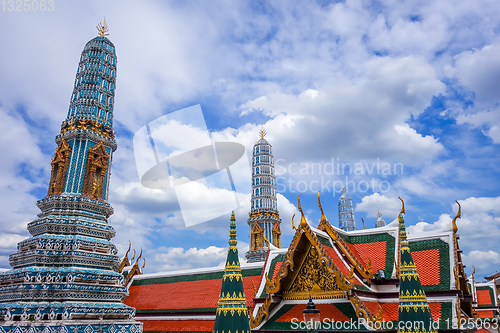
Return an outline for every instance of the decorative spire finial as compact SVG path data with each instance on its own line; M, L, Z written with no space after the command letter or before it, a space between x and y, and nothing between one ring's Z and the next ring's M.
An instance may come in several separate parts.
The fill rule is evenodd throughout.
M363 218L361 218L363 227L363 230L365 230L365 223Z
M262 125L260 132L259 130L259 133L262 140L266 135L267 133L266 131L263 127Z
M405 210L404 203L403 199L401 197L397 197L401 200L402 204L402 208L400 212L400 214L405 214Z
M103 23L99 23L96 27L98 31L99 35L99 36L104 37L109 35L108 30L109 32L109 30L105 21L105 19L104 17Z
M452 224L454 233L456 233L458 230L458 228L456 224L456 220L457 218L461 218L461 207L458 201L456 201L457 205L458 203L459 209L457 214L452 221Z
M307 224L302 208L301 209L300 196L301 195L299 192L298 201L298 208L301 213L301 218L300 227L303 227L307 225Z
M378 217L380 218L382 215L379 210L378 212Z
M320 225L321 224L326 223L327 221L327 220L325 216L321 205L320 198L320 191L318 191L318 203L321 213Z
M343 194L345 194L345 187L343 185L342 190Z

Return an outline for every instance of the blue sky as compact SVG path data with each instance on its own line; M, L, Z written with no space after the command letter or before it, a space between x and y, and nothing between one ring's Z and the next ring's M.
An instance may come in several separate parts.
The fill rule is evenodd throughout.
M367 228L373 227L379 209L387 223L395 219L400 208L398 195L407 201L406 219L410 233L451 228L451 218L457 213L456 199L462 203L463 215L458 224L468 274L475 265L478 277L494 273L500 267L500 255L496 246L500 233L499 155L500 133L500 57L500 8L496 1L384 1L147 1L94 1L63 3L55 0L53 11L0 12L0 69L0 123L2 162L0 166L0 266L8 268L8 255L16 251L16 243L29 236L25 225L39 213L35 202L46 194L55 136L66 116L80 54L86 42L97 35L94 27L105 17L119 58L114 123L119 148L113 158L110 200L116 212L109 220L118 233L114 240L122 254L131 239L134 248L144 247L148 272L217 265L224 260L227 245L229 214L186 229L174 192L153 193L141 187L134 159L133 134L147 123L170 112L200 103L212 140L238 141L250 151L263 124L279 164L279 207L282 219L283 244L288 244L292 235L290 218L296 211L298 191L307 186L301 198L308 219L316 226L319 216L316 200L317 184L344 182L347 175L355 188L347 188L354 203L358 229L363 217ZM337 225L337 204L340 188L322 188L322 203L330 223ZM248 243L248 202L236 211L240 251L244 252ZM332 161L352 165L353 174L330 174L323 168ZM392 172L381 172L385 165L391 166ZM313 171L314 165L321 165L323 172ZM395 165L402 165L402 171L393 172ZM372 182L378 186L364 188Z

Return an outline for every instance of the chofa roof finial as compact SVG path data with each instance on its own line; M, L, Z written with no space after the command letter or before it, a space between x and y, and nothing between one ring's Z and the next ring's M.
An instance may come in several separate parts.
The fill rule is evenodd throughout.
M459 208L457 215L454 217L452 221L452 225L454 233L456 233L458 230L458 228L456 224L456 220L457 218L461 218L461 206L458 201L455 202L458 204Z

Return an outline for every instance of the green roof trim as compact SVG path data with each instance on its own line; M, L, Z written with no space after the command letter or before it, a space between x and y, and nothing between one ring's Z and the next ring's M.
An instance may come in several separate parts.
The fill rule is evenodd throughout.
M339 233L339 234L344 241L351 244L361 244L381 242L386 242L386 249L385 275L390 277L393 273L394 266L394 262L395 244L395 238L388 233L373 234L367 235L346 235Z
M329 239L326 238L316 234L316 236L318 240L321 244L325 246L332 247L332 244Z
M486 290L489 292L490 298L490 304L478 305L478 308L485 307L490 307L494 306L495 302L493 289L491 287L487 286L479 286L481 287L476 287L476 292L479 290Z
M449 245L444 241L440 239L430 239L432 240L414 241L415 242L410 241L409 246L412 253L414 252L426 250L438 249L439 251L440 277L439 284L433 285L422 285L422 287L425 292L430 291L443 291L450 290L450 266Z
M447 302L445 303L441 303L441 315L439 323L439 329L451 329L452 325L452 318L453 320L452 313L452 304L451 302Z
M131 286L136 286L156 284L164 284L182 282L198 281L222 279L224 272L222 269L222 271L216 272L194 274L174 276L135 280L132 282ZM241 273L243 277L254 276L260 276L262 272L262 268L241 268Z
M283 261L285 258L285 254L280 254L271 260L271 262L270 267L268 272L269 272L268 274L275 271L274 270L275 268L278 263ZM261 298L266 297L266 292L265 287L264 289L259 297ZM268 278L272 279L272 275Z
M355 287L353 287L357 290L366 291L372 291L369 288L363 285L355 284Z

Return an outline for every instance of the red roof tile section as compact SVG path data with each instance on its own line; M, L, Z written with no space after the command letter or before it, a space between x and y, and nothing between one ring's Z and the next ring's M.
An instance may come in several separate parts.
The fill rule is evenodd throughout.
M344 314L333 304L315 304L316 308L320 311L320 320L327 318L331 320L338 321L349 321L349 318ZM302 311L306 308L306 304L300 304L296 305L276 320L276 322L291 322L291 320L295 318L301 321L303 320L303 315Z
M273 274L271 281L275 281L274 280L281 267L283 263L283 261L276 263ZM269 277L269 274L268 275Z
M378 315L379 309L379 303L383 311L382 315L382 319L386 321L393 321L398 320L398 309L399 303L380 303L373 301L363 301L363 302L374 316ZM430 308L432 317L434 321L436 321L441 318L441 309L442 303L437 303L431 302L433 303L428 303Z
M379 269L385 270L386 262L386 255L387 241L377 242L354 244L349 244L351 250L356 249L352 252L364 263L365 267L366 267L368 263L368 258L370 258L372 265L372 271L375 272Z
M492 305L491 302L490 290L477 290L477 304L480 305Z
M379 309L379 303L382 307L383 311L382 315L382 319L386 321L391 321L398 320L398 307L399 303L380 303L373 301L362 301L374 316L378 315Z
M493 318L495 317L493 311L491 310L487 310L489 311L476 311L479 318Z
M440 282L440 264L439 249L429 249L431 250L412 251L412 257L416 266L420 279L422 285L438 285Z
M146 331L204 331L211 332L214 327L215 320L143 320L143 329L146 333Z
M218 299L222 283L222 279L207 280L158 284L131 286L129 289L129 296L125 299L124 303L139 310L156 309L183 309L206 308L217 308L218 304ZM251 276L247 277L243 277L243 282L245 293L247 297L247 306L253 306L253 300L254 294L252 284L252 280L257 288L260 281L260 276Z
M346 266L333 248L328 246L323 245L324 248L334 263L337 268L339 268L343 275L346 277L349 275L349 270L351 269L346 267Z

